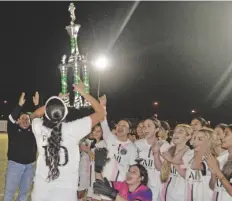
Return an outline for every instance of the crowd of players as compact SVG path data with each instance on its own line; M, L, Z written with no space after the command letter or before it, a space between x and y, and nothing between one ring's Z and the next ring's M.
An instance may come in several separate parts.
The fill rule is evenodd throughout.
M180 124L175 127L172 136L170 136L170 127L167 122L152 118L145 119L138 124L136 137L131 134L131 123L125 119L118 122L112 131L109 127L107 121L107 105L106 96L99 98L100 103L90 95L84 92L83 83L74 85L74 89L90 102L95 112L89 116L72 121L66 121L68 110L61 97L55 96L48 99L45 106L39 107L39 93L34 94L33 101L36 108L34 113L30 116L21 112L24 102L25 104L24 94L20 96L19 104L9 116L8 129L8 166L6 172L6 181L4 197L4 201L12 201L15 192L19 187L18 201L26 201L29 190L33 182L32 201L73 201L85 199L95 201L99 200L136 201L232 201L232 125L220 124L211 129L206 120L202 118L194 118L190 124ZM35 167L36 171L34 176Z

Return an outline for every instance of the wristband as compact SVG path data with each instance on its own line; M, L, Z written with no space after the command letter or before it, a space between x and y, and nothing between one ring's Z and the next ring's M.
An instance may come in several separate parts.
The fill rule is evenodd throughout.
M118 189L117 191L116 189L112 191L110 195L110 198L113 200L115 200L118 194Z

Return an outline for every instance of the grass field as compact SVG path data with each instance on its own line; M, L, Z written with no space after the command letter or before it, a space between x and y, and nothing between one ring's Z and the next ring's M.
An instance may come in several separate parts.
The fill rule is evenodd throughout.
M7 163L7 134L0 134L0 201L3 201L4 188L5 182L5 174Z
M3 201L4 188L5 182L5 173L7 165L7 134L4 134L0 133L0 201ZM30 201L30 197L29 197L27 201ZM17 192L15 196L16 198L17 194Z

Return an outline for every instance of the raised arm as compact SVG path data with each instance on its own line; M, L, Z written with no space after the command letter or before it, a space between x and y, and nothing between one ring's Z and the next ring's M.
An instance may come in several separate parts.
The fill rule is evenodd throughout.
M204 139L204 140L201 146L199 151L197 152L196 153L193 158L193 160L191 164L191 169L196 170L204 170L204 168L205 168L203 163L202 160L203 162L203 157L206 151L206 150L210 150L210 143L211 143L208 139Z
M30 117L32 121L34 118L39 118L43 116L45 111L45 108L43 107L40 108L39 103L39 94L37 91L33 97L33 101L35 109L34 110L34 111L31 115Z
M219 166L219 164L216 158L213 156L212 155L208 150L205 154L205 158L209 168L210 168L211 172L212 170L213 172L218 179L226 190L231 197L232 195L232 186L230 182L224 175ZM212 183L211 182L211 187L215 187L214 186L216 182L216 180L214 180L215 182L213 186L213 181L211 181ZM211 180L215 179L211 177Z
M209 186L212 191L214 190L217 179L216 175L215 174L211 172L211 177L209 182Z
M31 119L40 118L44 115L45 111L45 106L43 106L34 111L32 115L31 114Z
M90 102L91 105L95 112L96 113L91 114L90 117L92 121L92 127L93 127L98 124L98 123L104 119L105 113L104 109L100 103L93 97L89 94L85 93L84 89L84 85L81 81L80 83L76 85L75 83L73 86L75 91L80 93L80 95L84 97L88 102Z
M103 138L106 142L110 136L114 136L109 127L107 119L106 118L101 122L101 126L103 133Z
M174 156L171 161L172 164L179 174L179 175L185 179L186 175L186 169L191 156L192 152L189 152L189 149L186 145L186 148L180 151L175 155Z
M13 123L14 124L16 123L19 117L23 106L25 102L25 94L26 93L22 92L21 96L20 96L18 104L15 108L11 113L8 118L9 118L9 122Z
M223 174L219 168L218 171L217 170L216 175L223 186L226 190L231 197L232 195L232 185L231 184L226 178Z
M33 102L35 106L35 110L36 109L31 116L30 116L32 120L36 118L41 118L45 113L45 106L43 106L39 107L39 93L37 92L36 92L34 97L33 95ZM62 99L63 96L67 96L70 94L61 94L60 92L59 97Z
M107 140L110 136L113 136L113 134L110 129L108 124L107 117L106 105L107 101L106 95L103 95L103 96L99 98L100 104L103 106L105 114L104 120L101 123L101 125L103 133L103 138L106 142Z
M161 170L162 164L163 163L161 159L161 157L160 148L162 144L161 144L162 142L161 141L157 141L152 147L152 149L154 157L154 162L155 168L159 171Z

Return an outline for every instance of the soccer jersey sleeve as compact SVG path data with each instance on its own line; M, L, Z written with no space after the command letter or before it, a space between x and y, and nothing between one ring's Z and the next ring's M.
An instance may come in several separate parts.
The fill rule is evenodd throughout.
M43 122L44 121L40 118L35 118L34 120L33 118L32 125L32 130L35 136L36 138L37 136L42 134L41 131L42 126Z
M162 153L163 152L167 152L170 147L170 145L167 141L163 141L163 143L161 147L160 148L160 152Z
M119 191L122 190L123 187L125 187L125 182L115 181L116 182L112 182L112 184L113 188Z
M89 157L87 153L83 152L81 155L79 166L79 183L78 190L80 191L88 189L88 188L90 185L90 161Z
M152 191L150 189L146 189L148 190L137 192L139 193L135 196L134 200L143 201L152 201Z
M114 136L109 127L108 124L107 120L105 118L105 120L101 122L101 125L103 133L103 139L106 141L111 140L109 139L114 138Z
M161 147L160 148L160 153L163 153L168 151L170 147L170 145L167 141L163 141L163 143ZM163 162L164 161L163 157L160 156L160 160Z
M81 119L78 119L74 121L65 124L66 128L65 126L64 132L68 132L66 133L72 136L79 141L84 137L91 133L92 125L92 121L90 117L89 116Z
M130 159L129 165L133 165L137 163L136 162L135 160L138 158L138 154L137 147L133 144L131 144L130 149L130 157L129 155Z

